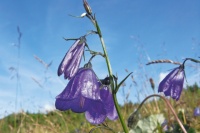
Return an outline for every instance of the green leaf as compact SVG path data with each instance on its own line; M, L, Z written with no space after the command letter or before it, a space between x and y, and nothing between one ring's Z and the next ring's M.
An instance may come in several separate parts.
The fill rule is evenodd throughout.
M165 119L163 114L154 114L156 115L151 115L147 117L142 119L143 120L139 120L136 126L132 129L131 129L129 133L153 133L155 131L155 133L159 133L159 132L154 130L158 127L158 123L162 123Z
M117 86L115 92L115 94L118 92L119 88L124 82L132 73L132 72L128 74Z

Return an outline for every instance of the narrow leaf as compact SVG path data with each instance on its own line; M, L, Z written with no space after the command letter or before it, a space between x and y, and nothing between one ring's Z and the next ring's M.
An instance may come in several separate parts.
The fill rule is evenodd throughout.
M117 86L115 92L115 94L118 92L119 88L124 82L132 73L132 72L128 74Z

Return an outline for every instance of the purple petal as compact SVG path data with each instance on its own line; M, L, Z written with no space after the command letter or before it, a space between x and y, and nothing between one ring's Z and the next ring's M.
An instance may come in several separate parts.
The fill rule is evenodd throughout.
M58 99L70 100L74 99L80 96L81 94L81 89L80 91L81 87L80 89L79 84L77 84L77 80L79 80L79 78L80 77L76 76L72 78L68 83L64 90L56 97L57 99L60 98Z
M79 39L76 41L75 42L70 48L64 57L62 61L59 66L58 71L58 76L59 76L64 72L66 65L68 65L73 56L72 57L72 52L77 46L80 41L80 39Z
M171 97L174 99L179 100L183 87L184 79L184 72L183 71L181 72L180 73L176 75L175 79L174 79L172 84L171 85L172 89L171 90Z
M118 116L114 103L112 95L108 87L107 86L103 86L103 87L100 91L100 96L104 104L104 107L106 111L107 115L107 117L111 120L115 120L119 117Z
M91 99L96 100L100 99L100 92L99 88L101 84L100 83L97 78L93 70L89 68L82 68L80 69L79 69L77 74L71 79L66 87L61 94L60 94L55 98L62 98L60 99L70 100L76 98L80 95L81 95L87 98Z
M64 75L65 79L68 79L66 78L70 79L75 75L80 65L80 64L84 50L84 46L86 45L82 44L80 45L78 45L74 51L73 55L72 55L73 57L68 65L65 66Z
M103 103L100 101L95 100L91 100L90 107L85 113L85 116L88 121L93 124L101 124L106 118L106 111L105 111Z
M71 103L73 102L61 99L56 99L55 105L56 109L61 110L59 111L64 111L70 109L71 107Z
M184 79L184 70L182 68L178 67L177 67L164 78L159 85L158 93L159 92L164 92L165 96L170 96L174 99L179 100L181 92L182 92L183 85Z
M79 84L79 86L81 89L81 95L87 98L91 99L96 100L100 99L100 92L99 88L101 84L100 83L97 78L96 75L93 70L89 68L84 68L86 69L82 69L76 76L79 76L79 80L77 80L77 84Z
M169 97L170 93L170 87L171 79L172 81L175 75L179 70L179 66L178 68L176 68L172 71L160 82L158 92L166 92L166 96L167 94Z
M76 41L75 42L70 48L63 59L59 66L58 71L58 76L60 76L63 72L65 76L64 76L67 80L67 78L71 79L74 76L78 69L81 61L81 57L82 57L85 45L85 41L86 41L85 37L82 37Z
M80 97L74 100L71 104L71 110L76 113L81 113L86 111L87 110L88 110L90 104L90 100L87 99L81 96Z
M86 98L79 96L81 97L75 98L77 99L70 100L58 99L60 98L56 99L56 104L55 102L56 109L63 111L71 109L73 112L77 113L81 113L85 112L88 108L90 104L90 101L88 99L84 99Z
M196 107L194 111L194 115L195 117L200 116L200 108L198 107Z

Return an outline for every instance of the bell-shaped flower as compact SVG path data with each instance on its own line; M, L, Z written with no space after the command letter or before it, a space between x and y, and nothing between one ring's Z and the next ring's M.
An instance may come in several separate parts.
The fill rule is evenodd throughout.
M57 109L63 111L71 109L72 111L77 113L81 113L85 112L85 116L88 121L93 124L99 124L103 122L106 118L107 117L112 120L114 120L118 117L117 114L112 97L112 95L107 86L103 86L92 69L90 68L80 68L76 74L69 82L65 89L56 97L56 101L55 105Z
M193 114L195 117L200 116L200 107L196 107L194 110L194 113Z
M81 60L84 50L84 48L86 44L86 40L85 36L80 37L78 40L75 41L75 42L70 48L64 57L61 63L60 64L57 72L58 76L62 75L64 72L64 78L67 79L71 79L76 73L80 65Z
M162 92L166 95L164 96L170 96L174 99L179 100L183 87L184 79L184 67L185 66L181 65L180 66L174 69L161 81L159 85L158 92Z

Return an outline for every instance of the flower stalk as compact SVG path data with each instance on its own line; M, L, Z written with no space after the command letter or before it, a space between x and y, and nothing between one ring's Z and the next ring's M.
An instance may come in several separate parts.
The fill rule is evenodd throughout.
M116 96L116 92L117 86L115 85L115 81L113 75L111 66L107 52L103 37L102 38L102 33L100 28L95 17L91 12L89 13L88 14L88 9L85 5L85 9L87 13L87 15L86 15L90 20L93 24L96 29L96 32L98 35L99 36L103 51L108 71L111 82L112 95L113 97L114 102L118 115L119 118L122 126L125 133L128 133L128 129L125 123L123 118L122 117ZM89 7L90 7L86 1L84 0L83 0L84 4L88 6ZM91 11L91 8L90 9Z
M173 114L176 120L184 133L188 133L187 132L180 120L175 112L173 108L169 102L170 101L168 101L162 96L157 94L153 94L149 96L144 99L139 106L135 112L138 112L142 106L145 102L147 100L152 97L158 97L165 101L165 102L169 108L170 110ZM130 119L132 118L130 117L134 118L132 117L134 116L130 116L128 120L128 121L132 121Z
M116 95L114 92L113 96L113 100L118 114L119 119L123 128L124 132L127 133L129 132L127 127L121 114L120 109L120 108L117 101Z
M112 72L112 70L108 55L106 49L106 48L101 32L99 25L98 25L96 20L93 22L96 22L95 26L101 42L103 51L104 53L107 66L109 74L109 76L111 79L111 85L113 98L114 102L119 118L120 121L122 126L125 133L128 133L128 129L125 123L123 118L122 117L118 103L116 96L115 89L117 86L114 85L114 80Z

